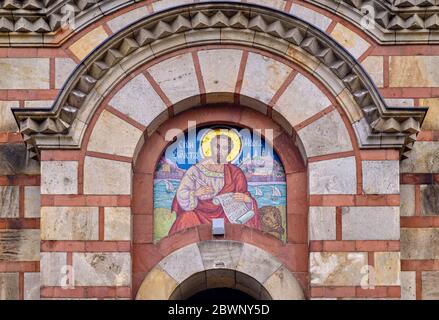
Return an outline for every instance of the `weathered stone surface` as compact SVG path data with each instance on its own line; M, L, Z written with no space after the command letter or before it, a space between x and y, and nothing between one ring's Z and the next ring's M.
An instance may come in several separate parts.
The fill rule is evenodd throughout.
M421 185L420 187L421 199L421 214L424 216L438 216L439 214L439 185Z
M25 186L24 189L24 216L27 218L39 218L40 216L40 187L38 186Z
M415 185L400 185L400 215L403 216L411 216L415 215Z
M243 243L232 241L203 241L198 244L204 267L206 270L210 269L219 268L236 269L242 251Z
M0 74L8 76L0 77L0 88L5 89L49 89L49 58L0 58Z
M99 212L97 207L41 207L41 240L98 240L99 234Z
M300 74L298 74L280 97L276 104L275 109L287 119L291 126L294 126L302 122L330 105L330 101L320 89L304 76Z
M0 261L39 261L40 251L40 231L37 229L0 229Z
M409 158L402 161L401 164L401 172L416 173L430 173L439 172L439 144L435 142L417 141L414 145L413 150L409 153Z
M0 273L0 300L18 300L19 298L19 274L17 273Z
M91 157L85 157L84 166L84 194L130 194L131 190L131 163L110 160Z
M354 157L346 157L348 158L343 158L314 162L309 164L309 174L310 194L356 194L356 166Z
M73 253L73 267L75 271L75 285L80 286L129 286L131 282L131 256L129 252L107 252L103 253L97 252L92 253Z
M19 186L0 186L0 218L18 218L19 214Z
M272 300L300 300L304 298L302 290L299 284L292 274L284 267L286 266L282 266L275 272L265 281L264 286L267 290L271 296Z
M336 240L336 207L310 207L308 220L309 226L309 240Z
M422 272L422 300L439 300L439 272L437 271L429 271L425 272Z
M415 300L416 298L416 272L414 271L402 271L401 274L401 300Z
M291 68L273 59L254 53L249 53L241 90L241 94L255 99L265 103L270 102L274 95L286 79L288 75L292 72Z
M173 104L185 99L199 94L199 88L192 57L190 53L187 53L168 59L153 66L148 70L160 87Z
M127 12L123 14L119 15L107 22L108 25L110 29L114 34L126 26L141 18L146 16L149 15L148 11L146 7L147 6L143 6Z
M160 267L174 279L179 283L183 281L193 274L200 272L204 270L204 265L197 244L191 244L180 249L176 251L171 255L163 259L159 264Z
M375 252L374 257L375 285L394 286L400 285L400 252Z
M142 134L142 131L125 121L110 112L104 110L99 117L94 127L87 147L89 151L93 151L129 157L133 157L138 142Z
M60 286L68 284L69 277L67 273L67 252L41 252L40 271L40 276L41 286Z
M16 108L20 107L18 101L0 101L0 132L14 132L18 131L18 128L15 119L11 110L11 108Z
M439 259L439 228L401 228L401 259L408 259L419 260L428 259Z
M100 26L88 32L80 38L69 47L69 49L80 61L84 58L95 48L102 42L108 38L108 36L105 30L102 26Z
M439 130L439 98L432 98L430 99L420 99L419 101L419 105L421 106L425 106L429 108L426 116L422 125L422 129L425 130Z
M414 99L404 99L390 98L386 98L388 99L384 99L388 106L398 106L409 107L413 107L414 105Z
M363 189L366 194L399 194L399 161L362 161L363 185Z
M231 49L220 49L218 50L207 50L198 52L198 55L200 63L201 72L203 77L206 93L234 92L235 88L242 55L242 51Z
M378 87L383 87L384 83L384 74L383 70L384 66L384 60L382 56L369 56L364 60L363 60L361 64L369 75L376 85Z
M175 0L160 0L152 3L152 5L154 12L161 11L171 7L173 7L176 5ZM182 5L184 4L193 3L193 0L179 0L179 2L178 3Z
M310 262L311 284L313 286L356 286L368 283L368 277L366 267L368 263L367 253L353 252L310 252Z
M77 194L78 188L78 161L41 161L41 194Z
M104 240L131 240L131 209L128 207L106 207L104 210Z
M164 271L160 267L156 267L150 271L144 280L137 294L136 299L141 300L167 300L171 295L175 289L177 287L178 283Z
M286 2L283 0L247 0L248 3L253 3L273 8L280 10L283 10Z
M53 103L53 100L30 100L24 102L25 108L43 108L50 109Z
M390 87L432 87L439 86L439 75L436 71L436 68L439 63L439 56L424 56L420 55L418 56L391 56L390 59L389 83Z
M352 146L348 131L345 126L343 121L337 111L333 111L308 125L297 132L305 148L307 157L319 156L334 153L350 151L352 150Z
M59 89L60 88L62 87L65 81L70 75L72 73L76 66L76 64L72 59L68 58L56 58L55 61L55 88Z
M39 300L40 298L40 273L36 272L32 272L32 273L25 272L24 275L24 297L23 295L24 300Z
M242 251L241 256L236 270L242 272L252 277L261 283L264 283L281 265L280 261L274 259L268 256L265 252L258 248L254 246L250 245L244 245Z
M331 19L326 16L306 7L293 3L291 7L290 13L304 20L320 29L324 31L328 28L332 21Z
M399 207L342 207L342 236L343 240L400 240L400 222Z
M331 36L352 54L355 58L359 58L370 46L370 44L356 33L343 25L341 23L337 23L337 24L331 33Z
M0 144L0 175L23 175L40 174L40 169L39 164L36 160L28 159L27 155L26 146L23 144Z
M146 126L147 126L160 114L166 110L166 106L163 101L143 75L138 75L127 83L111 100L109 104L129 117Z

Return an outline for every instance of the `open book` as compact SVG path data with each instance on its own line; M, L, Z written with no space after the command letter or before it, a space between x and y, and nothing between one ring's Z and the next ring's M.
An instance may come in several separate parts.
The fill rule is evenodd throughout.
M218 195L213 198L213 203L216 205L221 205L225 214L231 223L244 224L254 216L255 214L253 210L249 209L245 202L241 201L234 200L234 193L226 193L224 194Z

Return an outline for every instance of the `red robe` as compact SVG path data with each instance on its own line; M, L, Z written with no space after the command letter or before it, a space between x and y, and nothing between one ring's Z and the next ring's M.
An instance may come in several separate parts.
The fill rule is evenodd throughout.
M224 218L226 223L230 223L222 208L222 206L213 204L212 200L198 200L198 205L193 211L184 211L179 204L175 195L172 206L172 211L176 212L176 219L171 228L168 234L171 235L183 229L202 224L211 224L211 220L215 218ZM225 164L224 171L224 185L218 194L231 193L243 193L249 195L251 198L252 204L252 208L255 214L250 220L244 224L247 226L260 229L260 222L258 209L256 200L252 197L248 191L246 177L240 168L232 164Z

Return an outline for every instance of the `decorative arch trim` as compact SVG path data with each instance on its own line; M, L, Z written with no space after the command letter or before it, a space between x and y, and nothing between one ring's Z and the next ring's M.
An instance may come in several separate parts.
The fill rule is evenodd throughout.
M326 77L327 82L335 82L348 92L362 117L353 124L361 148L399 148L403 156L411 147L427 110L419 108L414 109L388 108L375 86L361 66L350 54L324 33L299 19L267 8L246 4L227 4L221 3L184 6L158 13L134 23L111 37L86 57L73 73L58 96L51 110L15 109L13 111L32 157L39 157L39 148L80 148L83 133L98 104L113 86L136 67L171 51L189 47L210 44L238 44L260 48L285 56L288 50L293 50L297 60L312 60L313 71L320 70L321 74L330 73Z

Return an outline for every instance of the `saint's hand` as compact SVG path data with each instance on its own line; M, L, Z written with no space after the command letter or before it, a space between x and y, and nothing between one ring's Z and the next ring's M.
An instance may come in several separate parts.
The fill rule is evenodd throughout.
M212 189L212 188L208 186L203 186L205 187L202 187L198 189L194 192L194 195L198 197L207 195L211 194L213 190Z
M242 193L235 193L234 195L234 199L237 201L242 201L248 203L252 202L251 201L251 197L249 195Z

